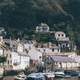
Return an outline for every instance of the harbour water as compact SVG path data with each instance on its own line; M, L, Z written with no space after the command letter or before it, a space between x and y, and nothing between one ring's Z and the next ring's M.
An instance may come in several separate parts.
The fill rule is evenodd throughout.
M75 77L71 78L55 78L52 80L80 80L80 78L76 78Z

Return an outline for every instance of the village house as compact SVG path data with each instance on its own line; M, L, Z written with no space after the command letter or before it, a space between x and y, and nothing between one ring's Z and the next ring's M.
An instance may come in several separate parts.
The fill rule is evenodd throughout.
M0 27L0 35L2 35L6 34L5 28L4 27Z
M6 54L7 60L5 64L7 70L24 70L24 69L29 67L30 65L30 58L27 52L25 51L24 50L23 44L19 43L18 42L17 46L16 46L4 51L5 56Z
M49 32L49 26L47 24L43 23L40 24L40 25L36 27L36 32L41 32L46 33L44 32Z
M20 40L21 39L15 40L7 39L3 39L3 37L0 37L0 55L3 55L7 57L7 60L4 65L5 67L5 69L10 70L24 70L26 68L31 67L30 63L33 63L35 65L41 63L43 63L43 60L45 64L44 58L46 57L48 58L48 62L52 63L49 66L55 65L56 68L58 68L71 69L76 67L80 67L80 65L79 60L76 60L80 58L78 57L79 58L74 58L77 57L75 52L64 52L60 51L63 50L60 48L64 47L62 48L66 47L70 48L70 43L68 42L70 42L69 38L67 38L65 33L63 32L56 32L55 35L56 40L58 41L58 45L56 44L52 44L51 42L42 44L40 44L34 41Z
M17 48L17 52L20 53L24 52L24 48L23 44L19 43L18 42Z
M12 66L14 70L24 70L24 69L29 67L30 63L30 58L27 53L26 55L26 52L20 53L18 53L12 52L12 65L14 66Z
M56 47L48 48L38 48L36 49L44 54L60 54L60 50L58 46L54 46Z
M28 54L30 57L30 58L33 62L34 63L38 63L42 61L42 52L39 51L35 48L31 48L33 49L29 50Z
M29 67L30 65L30 58L26 52L21 53L15 52L9 50L7 51L6 52L7 60L5 64L5 69L8 70L24 70L24 69Z
M50 69L60 69L71 70L76 68L79 67L79 63L75 61L76 60L70 57L66 56L62 55L64 56L58 55L54 55L52 56L48 56L47 58L47 62L46 60L47 64L47 68L49 65Z
M0 44L0 48L1 46L0 51L0 55L2 55L6 57L7 59L5 63L4 64L5 69L8 70L24 70L24 69L29 67L30 65L30 58L26 51L25 52L23 44L19 42L14 40L15 41L11 40L13 41L10 40L6 40L9 41L5 43L7 44Z
M28 51L32 49L34 46L34 42L30 41L29 41L24 44L24 48Z
M61 41L59 40L64 41L66 41L64 40L69 41L69 38L65 36L67 35L63 32L59 31L57 32L55 32L55 36L56 40Z
M61 52L68 52L72 50L72 45L70 40L68 39L70 38L65 36L67 35L63 32L59 31L57 32L55 32L55 36L57 43L61 50Z

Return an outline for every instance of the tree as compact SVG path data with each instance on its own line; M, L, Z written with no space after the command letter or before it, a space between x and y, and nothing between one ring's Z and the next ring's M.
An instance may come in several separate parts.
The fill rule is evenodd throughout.
M0 56L0 63L2 63L6 62L6 57L2 56Z

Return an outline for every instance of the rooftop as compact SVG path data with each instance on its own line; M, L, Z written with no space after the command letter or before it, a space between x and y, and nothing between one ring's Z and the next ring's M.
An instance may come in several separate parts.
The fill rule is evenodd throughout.
M68 62L72 63L75 62L75 63L77 62L73 59L69 57L65 56L52 56L48 58L50 61L57 62L63 62L67 63Z

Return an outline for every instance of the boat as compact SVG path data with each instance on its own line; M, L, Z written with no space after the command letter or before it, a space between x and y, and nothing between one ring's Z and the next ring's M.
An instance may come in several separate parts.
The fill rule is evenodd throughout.
M67 70L64 71L65 75L66 78L70 78L71 77L71 73Z
M15 80L25 80L26 79L26 75L23 73L21 73L14 77Z
M80 72L78 75L79 79L80 77Z
M66 75L65 74L63 70L55 70L55 72L54 73L56 78L62 78Z
M46 80L53 80L55 76L54 72L46 72L48 73L44 73L44 74L46 78Z
M78 71L78 76L80 79L80 71Z
M43 73L32 73L28 75L26 79L27 80L46 80L45 75L44 77Z
M67 70L65 72L64 70L65 76L66 77L78 77L79 73L77 71Z

